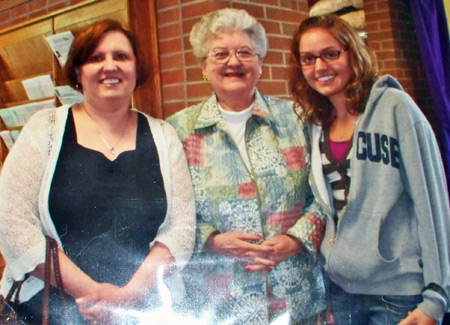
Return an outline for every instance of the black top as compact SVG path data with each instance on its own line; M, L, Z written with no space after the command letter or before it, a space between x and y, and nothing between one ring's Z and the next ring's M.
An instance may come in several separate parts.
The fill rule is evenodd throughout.
M113 161L108 160L102 153L78 145L72 112L70 109L63 140L62 147L54 174L49 197L49 211L63 245L65 252L72 261L96 281L112 283L121 286L127 283L149 252L149 243L155 238L158 229L164 220L167 209L167 203L157 150L147 120L142 114L138 114L138 123L135 150L123 152Z

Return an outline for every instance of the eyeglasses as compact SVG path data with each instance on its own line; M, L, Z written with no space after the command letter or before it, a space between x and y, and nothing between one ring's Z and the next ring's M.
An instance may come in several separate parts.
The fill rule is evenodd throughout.
M234 54L239 61L244 62L251 61L254 57L259 55L260 54L256 51L249 48L238 48L240 49L232 50L218 49L211 51L208 55L208 57L210 57L217 63L223 63L228 62L233 54Z
M347 50L344 49L340 49L342 50L327 50L323 52L318 56L316 56L310 53L306 54L300 55L300 64L303 66L310 66L315 64L316 63L316 59L319 58L324 62L328 63L331 62L338 60L341 54Z

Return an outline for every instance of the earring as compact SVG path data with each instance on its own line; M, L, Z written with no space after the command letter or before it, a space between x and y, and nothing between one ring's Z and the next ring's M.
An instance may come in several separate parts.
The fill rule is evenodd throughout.
M210 80L208 76L209 75L203 74L203 80L205 81L209 81Z
M81 88L81 84L79 83L78 82L75 86L77 90L80 90Z
M260 70L259 73L259 78L261 78L263 73L262 74L262 70Z
M357 88L357 92L361 92L363 89L363 88L362 84L358 84Z

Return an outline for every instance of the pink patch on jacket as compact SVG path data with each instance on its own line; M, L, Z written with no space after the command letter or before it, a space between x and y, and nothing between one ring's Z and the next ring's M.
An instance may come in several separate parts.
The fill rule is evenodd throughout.
M253 198L257 196L257 193L255 185L253 182L248 182L250 183L245 183L239 184L239 197L242 198Z
M187 162L188 160L188 165L193 166L202 166L204 163L203 154L204 156L205 136L202 135L192 134L187 138L184 144L184 149L186 154Z
M312 214L308 216L308 220L315 226L315 230L311 233L310 238L311 241L316 248L318 250L320 246L322 241L325 228L325 222L314 214Z
M273 213L269 215L267 222L267 224L272 226L277 225L281 225L281 234L285 234L287 230L293 226L301 216L303 207L300 205L295 205L293 209L289 211L279 212Z
M282 153L286 162L287 168L290 170L294 170L305 169L306 167L304 153L304 148L302 147L292 147L283 150Z

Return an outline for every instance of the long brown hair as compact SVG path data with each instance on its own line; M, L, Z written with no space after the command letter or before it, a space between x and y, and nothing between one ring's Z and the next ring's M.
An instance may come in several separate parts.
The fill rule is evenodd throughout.
M351 26L344 20L335 15L330 15L320 16L307 18L301 23L297 32L294 36L292 46L292 50L296 63L294 71L290 81L291 92L294 98L296 105L302 109L300 117L317 124L330 125L336 118L334 107L327 97L322 95L308 85L304 77L300 63L300 52L299 48L300 40L304 33L313 28L322 28L327 30L342 46L349 54L352 76L346 88L346 101L347 109L350 113L355 114L363 111L365 106L365 101L369 94L374 81L378 75L378 71L374 54L368 47L365 42Z

